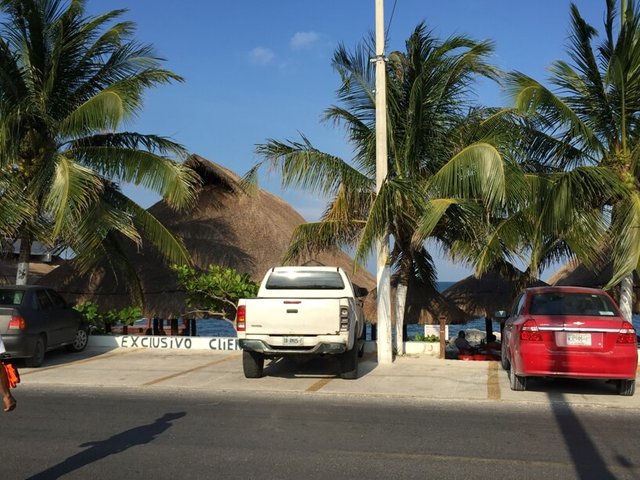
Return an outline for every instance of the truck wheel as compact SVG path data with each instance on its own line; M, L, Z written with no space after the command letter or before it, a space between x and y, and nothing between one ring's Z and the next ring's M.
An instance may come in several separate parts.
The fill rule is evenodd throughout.
M356 379L358 374L358 349L355 345L352 349L343 353L341 357L341 377L344 379Z
M264 357L261 353L243 350L243 368L244 374L246 378L261 378L263 375Z

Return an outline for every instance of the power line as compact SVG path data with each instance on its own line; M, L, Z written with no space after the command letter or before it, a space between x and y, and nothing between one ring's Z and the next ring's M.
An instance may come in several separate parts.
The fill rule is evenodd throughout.
M385 44L389 43L388 42L388 37L391 25L394 15L397 3L397 0L394 0L394 2L389 20L386 28L385 39Z

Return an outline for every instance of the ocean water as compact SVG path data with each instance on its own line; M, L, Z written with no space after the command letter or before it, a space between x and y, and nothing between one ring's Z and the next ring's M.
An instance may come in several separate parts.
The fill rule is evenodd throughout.
M197 336L216 337L236 337L236 332L232 323L226 320L212 318L197 320ZM482 317L468 322L462 325L449 325L448 338L455 338L460 330L474 330L485 331L485 321ZM425 330L424 325L411 324L407 326L407 335L408 339L414 338L416 334L424 334ZM633 315L633 324L637 332L640 332L640 315ZM456 282L438 282L438 288L440 292ZM494 322L492 328L494 332L499 332L500 326L499 322ZM367 340L371 340L370 325L367 325Z

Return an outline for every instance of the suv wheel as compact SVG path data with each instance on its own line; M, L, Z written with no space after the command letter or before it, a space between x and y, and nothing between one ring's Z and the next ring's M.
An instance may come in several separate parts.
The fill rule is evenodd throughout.
M32 357L25 359L25 366L30 367L36 368L41 366L44 360L46 349L45 342L44 338L41 336L37 338Z
M73 343L66 346L67 351L74 352L80 352L86 349L89 339L88 331L85 327L80 327L77 331Z

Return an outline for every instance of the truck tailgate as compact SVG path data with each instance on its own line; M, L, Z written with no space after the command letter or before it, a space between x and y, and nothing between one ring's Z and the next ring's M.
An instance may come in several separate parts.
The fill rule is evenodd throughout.
M290 299L267 298L259 298L246 300L246 334L293 335L321 335L338 333L340 328L340 299L334 298Z

